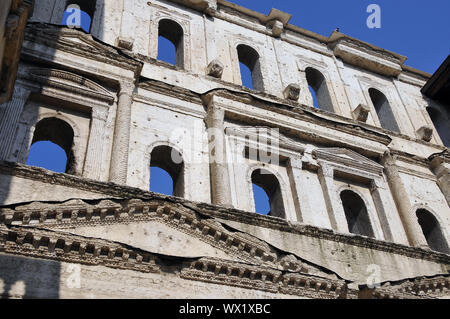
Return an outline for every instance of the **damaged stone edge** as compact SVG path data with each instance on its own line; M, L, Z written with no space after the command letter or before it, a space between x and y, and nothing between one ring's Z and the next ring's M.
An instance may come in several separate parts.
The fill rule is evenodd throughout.
M4 162L0 162L0 172L15 176L26 178L54 185L60 185L67 186L100 194L111 197L117 197L125 199L139 199L145 201L153 201L160 200L180 204L205 216L224 219L277 230L328 240L397 254L418 259L422 259L450 265L450 255L445 254L433 251L379 240L362 236L337 233L333 230L323 229L314 226L291 223L283 219L275 217L259 215L235 209L226 208L210 204L190 202L181 198L160 195L134 188L108 183L90 180L67 174L61 174L50 172L44 169L31 167L20 164ZM6 209L14 209L15 205L5 206ZM4 213L1 214L4 223ZM151 203L145 203L144 205L151 205Z
M208 282L276 293L278 292L292 295L322 298L345 298L346 284L343 280L333 280L308 275L290 274L285 275L280 271L264 267L251 265L214 258L196 258L166 257L109 241L65 234L46 230L40 230L32 228L8 227L1 225L0 230L0 252L9 254L46 259L62 262L85 264L90 266L99 265L111 268L130 270L147 273L165 273L165 259L170 258L170 266L176 265L179 269L177 275L183 279Z

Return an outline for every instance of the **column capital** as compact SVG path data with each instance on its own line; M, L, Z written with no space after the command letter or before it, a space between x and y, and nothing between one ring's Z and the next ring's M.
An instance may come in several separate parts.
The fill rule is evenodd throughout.
M136 87L134 81L130 80L120 80L119 83L119 95L126 94L130 96L132 95L135 88Z
M334 169L331 165L320 163L319 172L321 174L325 177L332 178L334 177Z

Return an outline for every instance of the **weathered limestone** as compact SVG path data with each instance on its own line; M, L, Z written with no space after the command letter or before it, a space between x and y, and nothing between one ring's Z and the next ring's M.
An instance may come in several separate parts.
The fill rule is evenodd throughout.
M209 143L209 147L211 179L212 202L217 205L231 206L232 202L231 198L226 146L224 120L225 112L214 102L214 94L210 94L204 101L207 108L207 115L205 122L207 126Z
M322 188L325 200L327 206L327 210L330 220L333 229L339 232L345 233L349 233L348 225L346 220L344 211L336 192L334 180L334 169L327 165L321 165L318 172L320 181Z
M430 142L433 136L433 128L429 125L428 125L420 128L417 132L418 137L422 140L427 141L425 142Z
M287 99L291 100L296 101L299 99L300 93L300 86L296 84L289 84L284 91L284 97Z
M2 142L0 146L0 159L4 160L8 160L13 142L13 140L15 133L15 128L18 124L24 106L31 92L28 89L16 86L12 100L4 105L0 109L0 134L2 137Z
M370 112L370 108L366 105L362 104L360 104L352 113L355 120L362 122L366 122L368 118Z
M443 154L443 156L437 156L432 160L431 165L436 175L438 184L447 201L447 202L450 207L450 162L448 159L448 154Z
M211 61L207 68L207 75L220 79L222 77L224 66L219 60L215 59L216 60Z
M400 215L409 241L412 246L426 248L428 245L416 217L412 206L410 202L402 180L400 176L393 157L389 154L385 154L383 160L386 176Z
M9 297L226 298L448 298L450 259L444 247L450 241L449 172L447 152L439 136L448 115L445 107L423 97L420 90L430 75L404 65L405 57L335 32L328 38L289 24L290 15L274 8L268 16L221 0L128 1L89 1L92 17L91 34L60 26L65 4L62 0L37 0L37 10L26 32L13 100L0 106L0 278L1 296ZM63 175L25 164L35 133L64 148L71 164ZM148 192L155 181L149 167L159 167L171 175L174 197ZM162 34L176 46L177 65L158 61L158 38ZM73 130L73 139L60 138L63 134L42 134L38 122L54 117L62 126ZM267 193L270 215L256 213L254 185ZM252 69L254 90L243 88L239 61ZM80 287L67 287L70 269L80 269ZM433 223L418 223L417 212L428 212ZM380 126L395 119L399 131ZM374 89L382 94L382 102L373 97ZM319 103L313 107L312 87ZM433 121L437 135L429 131Z
M298 222L303 223L304 221L302 214L305 212L312 212L312 208L310 206L308 198L305 191L308 187L301 175L303 166L302 160L298 158L289 158L287 165L291 188L293 189L294 202L297 214Z

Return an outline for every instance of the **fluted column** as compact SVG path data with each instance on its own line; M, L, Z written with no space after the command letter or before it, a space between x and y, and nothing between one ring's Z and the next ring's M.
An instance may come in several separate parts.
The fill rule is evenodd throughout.
M127 82L125 81L120 83L120 90L118 95L118 99L113 143L110 170L110 181L117 184L126 184L127 180L129 143L130 137L131 115L132 96L135 86L133 82Z
M344 233L349 233L348 225L344 210L341 204L341 201L337 193L334 180L334 169L328 165L321 164L318 171L319 179L323 192L328 214L330 219L331 224L333 229L339 232Z
M0 160L8 160L12 146L14 141L15 131L18 124L25 104L31 92L27 89L16 85L14 90L14 94L11 101L0 106Z
M217 205L228 206L232 205L230 181L228 168L226 148L225 128L224 123L224 110L214 104L214 98L213 96L209 98L208 107L208 113L206 119L207 130L208 128L210 172L211 176L212 198L212 202Z
M108 109L104 108L94 107L92 113L90 134L89 141L83 173L84 177L96 180L102 180L102 176L105 175L100 168L102 167L105 145L105 134L106 122L108 114Z
M383 158L383 162L388 183L390 187L394 200L395 201L409 242L411 246L418 247L427 248L428 245L412 206L409 197L399 173L399 172L394 160L390 154L385 154Z

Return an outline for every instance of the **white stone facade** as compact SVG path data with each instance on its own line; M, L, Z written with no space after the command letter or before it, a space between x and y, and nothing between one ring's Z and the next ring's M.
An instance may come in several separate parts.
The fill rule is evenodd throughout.
M196 257L213 258L218 271L210 275L208 266L199 266L205 273L201 285L218 297L325 297L296 287L285 286L274 279L272 289L250 288L243 279L236 289L220 271L227 263L245 263L252 266L258 274L265 266L285 270L285 258L312 264L306 273L321 276L334 288L335 280L347 279L354 284L365 284L369 265L377 265L383 268L377 283L395 282L429 275L442 285L441 292L427 292L430 297L448 297L450 256L449 154L427 111L427 107L436 108L449 119L444 106L423 96L420 91L430 75L403 65L407 58L335 32L328 38L288 24L290 15L274 9L266 16L224 1L97 0L92 19L91 34L58 25L68 1L36 0L34 14L27 28L13 100L0 106L0 170L2 223L18 229L31 222L34 210L22 203L37 202L36 223L70 237L64 242L76 242L76 236L120 243L155 254L163 254L181 258ZM69 124L73 131L73 143L66 151L72 155L67 174L56 174L25 166L30 146L36 138L38 124L46 118L57 119ZM158 203L149 205L149 219L124 221L118 211L113 222L107 222L102 214L97 221L80 222L81 207L106 198L120 200L133 198ZM151 282L141 290L123 289L120 297L212 297L189 290L185 281L194 280L197 265L191 265L185 276L171 277L159 268L144 280ZM149 193L150 163L164 158L153 151L167 146L182 155L182 170L177 172L177 194L185 199L163 198ZM177 48L177 67L157 60L160 20L176 22L182 33ZM106 272L83 265L87 290L72 291L61 286L59 297L118 297L97 290L91 274L98 271L108 278L122 275L120 268L101 263L94 267L114 267ZM256 216L252 187L255 181L271 189L272 217ZM61 202L61 208L53 207L57 211L65 211L66 200L79 200L69 220L55 219L62 224L44 221L51 211L38 202ZM222 242L221 235L231 228L249 241L241 247L242 257ZM344 195L355 194L363 203L365 220L352 220ZM249 62L256 91L242 87L239 61ZM170 282L184 286L183 292L155 291L154 280L161 280L159 276L169 276ZM438 223L429 235L416 212L427 212ZM0 245L0 252L8 265L17 262L6 238ZM276 248L263 248L264 254L275 255L272 261L259 262L255 257L256 243ZM381 287L380 294L415 298L412 292ZM161 210L180 209L180 222L175 227ZM198 235L184 229L186 217L203 225ZM367 296L350 284L346 295L333 295L347 298ZM267 162L251 155L263 151L276 155L276 161ZM316 87L320 108L315 108L309 86ZM271 178L255 177L260 170L271 172ZM25 296L54 296L43 290ZM142 270L130 267L124 277ZM209 147L213 130L215 143L214 152ZM252 49L240 54L237 49L243 45ZM121 204L130 216L134 216L126 202ZM299 276L306 274L301 267L292 271ZM47 255L35 257L46 259L54 252L54 246ZM424 127L432 127L432 135L424 133ZM225 292L215 285L228 285ZM33 290L39 285L30 279ZM360 233L368 225L370 233Z

